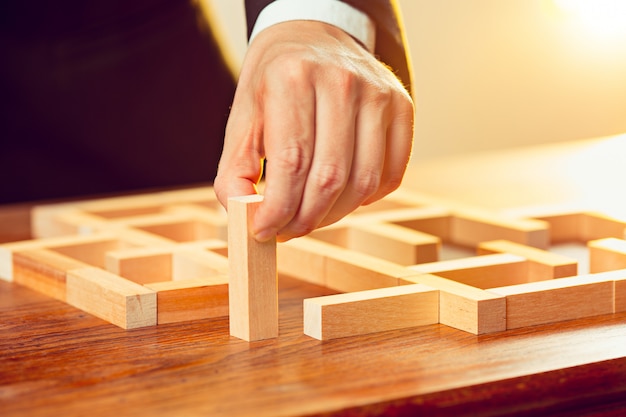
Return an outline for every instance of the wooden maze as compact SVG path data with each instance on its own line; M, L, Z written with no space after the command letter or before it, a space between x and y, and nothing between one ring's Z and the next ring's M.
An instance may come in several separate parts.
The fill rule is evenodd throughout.
M304 300L304 334L323 340L401 328L439 323L478 335L534 325L626 311L626 221L591 212L556 209L549 213L529 213L515 218L455 204L442 204L426 196L401 189L379 202L362 208L336 224L275 247L278 273L333 289L338 294ZM32 288L126 329L229 315L229 271L240 268L228 260L228 219L209 187L185 190L35 207L32 214L34 240L0 245L0 278ZM579 271L579 260L553 251L565 242L583 247L589 271ZM272 325L268 334L236 336L249 340L276 336L278 327ZM252 319L276 322L279 315L264 310Z

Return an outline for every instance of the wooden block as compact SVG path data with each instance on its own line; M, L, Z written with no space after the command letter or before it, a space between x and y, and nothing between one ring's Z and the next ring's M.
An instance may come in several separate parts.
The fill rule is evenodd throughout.
M525 219L516 219L500 218L491 213L485 213L470 209L456 212L452 220L451 233L451 239L452 243L463 246L476 247L480 242L502 239L524 244L543 249L548 249L550 238L548 224L539 220Z
M495 253L507 253L521 256L528 260L528 269L527 282L537 281L578 275L578 262L574 259L561 255L549 252L529 246L505 240L497 240L480 243L476 251L480 255Z
M337 246L305 236L297 239L294 239L278 244L277 249L278 272L282 275L286 275L291 277L317 285L326 286L326 263L329 256L339 249Z
M324 340L406 328L438 323L439 313L439 296L438 291L421 284L410 285L314 298L304 300L304 333L319 340Z
M337 247L336 249L327 255L325 265L325 286L334 290L342 292L352 292L396 286L398 285L398 278L413 273L405 267L373 256Z
M614 279L614 312L617 313L626 312L626 276L617 277L617 275ZM626 270L620 270L620 273L626 272Z
M582 242L586 242L590 240L594 240L611 237L623 239L626 228L626 221L608 216L598 213L585 213L583 223L581 227L581 234L580 238Z
M203 278L216 275L228 275L229 271L229 262L228 258L217 253L206 250L176 250L173 254L173 264L172 269L173 273L172 280L185 280L197 278Z
M104 270L92 267L72 270L67 273L67 303L125 329L129 329L157 325L157 307L156 292Z
M105 256L105 269L115 274L139 284L151 283L172 280L172 249L160 247L141 247L107 252Z
M161 324L228 316L228 276L222 275L220 276L146 284L145 286L157 293L157 324Z
M506 298L502 296L438 276L426 274L405 277L400 281L407 284L420 283L438 290L440 295L439 304L439 319L440 323L454 328L478 335L497 332L506 330Z
M507 329L511 329L574 319L612 313L614 300L614 282L610 277L599 274L587 275L535 282L505 287L489 289L489 292L506 297L507 313Z
M626 268L626 241L621 239L613 238L606 238L589 241L587 245L589 250L589 268L591 273L595 273Z
M71 270L89 267L89 265L47 249L33 249L13 253L13 277L15 283L28 287L45 295L62 301L66 301L66 278L67 272Z
M85 245L89 247L92 245L108 245L112 242L116 242L117 238L114 234L105 232L89 236L63 236L15 242L0 245L0 278L7 281L13 281L13 254L19 251L48 248L53 249L69 247L73 247L77 245ZM76 258L82 261L86 261L84 259ZM71 253L67 256L73 257Z
M261 243L255 240L250 233L250 224L258 207L264 198L259 195L230 198L228 202L228 247L230 273L229 294L230 334L243 340L252 341L278 337L278 309L276 255L276 239Z
M550 243L553 244L576 241L581 241L581 231L584 218L584 214L579 212L574 212L564 213L560 213L546 214L535 216L532 218L546 222L549 224L550 232Z
M355 223L349 230L347 247L352 250L368 254L402 265L412 265L418 263L431 262L439 260L439 251L441 243L441 239L435 236L392 224L378 223Z
M505 253L492 254L423 264L411 266L408 268L414 271L425 274L433 274L475 287L483 289L498 286L510 285L527 282L528 272L528 264L526 258L516 255Z
M357 223L388 223L407 228L438 237L446 242L450 241L450 230L452 218L452 214L450 210L444 208L433 206L417 207L391 210L366 214L354 214L350 215L350 221Z

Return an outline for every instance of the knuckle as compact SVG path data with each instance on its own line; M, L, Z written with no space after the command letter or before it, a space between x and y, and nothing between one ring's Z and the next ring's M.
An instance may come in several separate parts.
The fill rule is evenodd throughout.
M368 170L359 174L355 179L353 187L355 192L359 198L363 200L374 194L379 188L380 184L380 173L372 169Z
M310 163L310 155L302 147L296 146L286 146L278 151L278 153L270 160L268 160L268 167L277 170L283 175L285 175L291 178L298 177L305 175L308 171Z
M312 176L311 180L315 188L324 192L324 194L329 194L333 195L339 193L345 185L347 177L347 174L345 170L337 165L331 164L325 164L316 171L314 176Z

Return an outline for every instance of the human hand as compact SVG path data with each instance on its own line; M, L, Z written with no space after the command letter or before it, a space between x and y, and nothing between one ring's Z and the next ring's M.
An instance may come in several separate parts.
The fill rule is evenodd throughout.
M255 194L266 158L264 200L258 209L251 227L256 239L263 242L274 236L281 241L305 235L317 228L334 223L362 205L374 202L397 188L400 184L410 157L412 144L414 111L410 95L392 72L342 30L324 23L312 21L292 21L274 25L261 32L251 44L245 58L226 131L224 147L214 185L217 197L226 208L228 197Z

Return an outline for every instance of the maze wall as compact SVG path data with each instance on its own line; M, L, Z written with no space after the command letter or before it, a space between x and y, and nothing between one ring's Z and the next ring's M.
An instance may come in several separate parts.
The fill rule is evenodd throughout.
M426 196L400 189L380 202L361 208L338 223L277 246L278 273L332 289L338 294L303 300L305 334L323 340L389 330L439 323L478 335L522 327L626 311L626 221L596 213L555 208L551 212L529 213L515 218L459 204L441 203ZM176 191L35 207L31 216L36 239L0 245L0 278L33 289L127 329L228 315L228 273L227 216L208 187ZM577 247L584 259L564 255L556 249L565 245ZM588 270L578 271L583 263Z

